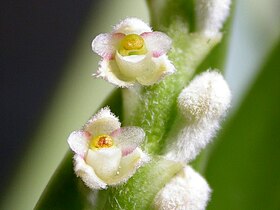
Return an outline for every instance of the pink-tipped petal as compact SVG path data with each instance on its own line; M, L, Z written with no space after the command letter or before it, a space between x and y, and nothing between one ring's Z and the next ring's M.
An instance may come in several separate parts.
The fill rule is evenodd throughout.
M144 32L146 33L142 33L141 36L144 39L145 43L146 48L147 46L148 51L152 52L153 57L159 57L162 55L167 53L170 49L172 44L172 40L165 34L161 32Z
M88 148L88 134L86 132L80 131L73 131L69 136L67 141L72 151L79 155L79 156L84 157L87 152Z
M137 18L127 18L123 20L120 23L115 26L114 25L113 32L116 33L133 34L140 34L146 32L150 32L152 31L150 27L144 22L141 20Z
M135 79L130 78L126 77L122 74L121 73L119 68L115 60L107 60L103 59L99 64L99 68L96 74L93 74L93 76L97 78L101 78L107 81L112 84L123 88L127 88L133 86L135 82Z
M107 60L110 60L114 58L116 50L120 41L125 35L120 33L108 34L110 33L104 33L106 34L101 34L96 37L95 38L92 42L92 50L102 57L103 58Z
M125 156L129 154L135 150L143 141L145 137L145 133L142 128L130 126L128 127L126 127L118 129L111 133L111 135L115 142L117 146L117 147L121 148L122 152L122 156Z
M88 132L92 134L92 138L94 138L96 136L104 134L109 134L115 130L120 128L121 125L118 118L112 113L108 107L104 107L106 108L103 108L90 119L85 125L83 129Z

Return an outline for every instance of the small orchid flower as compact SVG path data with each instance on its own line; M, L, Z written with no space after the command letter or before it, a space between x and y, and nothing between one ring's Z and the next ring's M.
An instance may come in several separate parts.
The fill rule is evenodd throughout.
M82 130L72 132L68 139L68 143L72 151L75 153L74 158L74 170L77 176L81 178L88 187L92 189L105 189L109 185L116 185L127 181L136 171L140 166L149 160L148 156L138 147L145 137L144 131L138 127L125 127L121 128L118 118L113 115L108 108L103 108L86 123Z
M102 78L115 85L122 87L129 87L137 83L147 86L152 85L158 82L166 76L175 72L175 69L169 60L166 54L171 47L172 40L165 34L157 31L153 32L151 28L145 23L143 21L136 18L127 18L115 26L112 33L99 34L92 42L92 50L102 57L97 73L93 76Z

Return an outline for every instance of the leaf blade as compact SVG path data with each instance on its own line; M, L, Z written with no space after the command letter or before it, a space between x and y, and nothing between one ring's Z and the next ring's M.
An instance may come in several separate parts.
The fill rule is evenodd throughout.
M73 154L69 151L55 172L36 205L35 209L41 210L48 209L82 209L87 206L90 205L87 200L88 189L87 189L75 175L73 169L72 158ZM105 101L101 107L110 106L111 111L115 113L118 116L122 116L122 100L121 93L120 89L116 89ZM106 194L103 194L102 197L106 196Z
M280 194L280 185L279 181L280 171L280 165L274 163L280 160L280 154L278 150L280 146L280 135L278 131L280 123L280 82L279 84L280 73L279 69L280 63L279 57L280 51L280 41L277 46L260 72L258 78L252 87L237 113L229 122L219 137L215 148L210 156L206 171L206 175L207 179L214 190L212 200L208 209L279 209L280 205L278 201Z

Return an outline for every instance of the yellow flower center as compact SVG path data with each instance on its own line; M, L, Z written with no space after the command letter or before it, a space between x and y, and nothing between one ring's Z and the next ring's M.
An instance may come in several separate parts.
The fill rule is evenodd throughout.
M90 148L93 149L109 148L113 146L114 144L114 142L111 136L104 134L102 135L100 135L94 138L90 141Z
M124 56L135 55L142 55L147 53L147 48L146 50L144 39L140 36L136 34L129 34L124 37L120 43L120 46L118 50L119 53Z
M122 39L122 43L123 47L127 50L130 50L139 49L143 47L144 43L144 41L142 37L136 34L130 34L126 36L125 36L123 40Z

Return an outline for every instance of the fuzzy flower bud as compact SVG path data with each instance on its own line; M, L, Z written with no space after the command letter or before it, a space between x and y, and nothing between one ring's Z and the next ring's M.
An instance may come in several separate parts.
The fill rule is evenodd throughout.
M178 107L183 119L180 123L181 127L175 132L177 133L171 135L174 139L171 144L167 148L168 150L166 156L169 159L177 161L189 161L195 158L202 148L204 148L214 136L219 127L219 123L229 107L231 99L231 94L228 86L222 75L214 71L208 71L194 78L192 82L181 93L178 98Z
M209 37L213 37L220 34L219 33L219 32L223 25L229 13L230 6L231 2L231 0L196 0L196 15L198 31Z
M204 178L194 171L190 166L186 166L182 171L172 178L170 182L164 186L164 187L156 196L154 201L154 205L155 209L160 210L204 210L206 206L210 196L211 190Z

